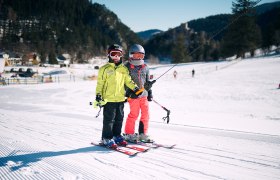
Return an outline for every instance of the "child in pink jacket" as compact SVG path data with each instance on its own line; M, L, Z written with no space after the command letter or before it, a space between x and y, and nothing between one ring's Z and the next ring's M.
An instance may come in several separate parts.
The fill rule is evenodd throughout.
M149 106L148 101L152 101L153 96L152 95L152 90L146 88L142 94L138 97L133 94L130 89L127 89L126 94L127 98L130 108L130 112L126 120L125 128L125 132L124 136L127 141L135 142L137 141L148 142L152 142L152 139L148 136L149 122ZM139 88L143 88L145 84L149 83L149 70L148 66L144 62L145 51L142 46L138 44L134 44L129 50L129 61L126 65L129 70L129 73L132 79L137 85ZM135 131L135 124L141 111L138 133L138 135Z

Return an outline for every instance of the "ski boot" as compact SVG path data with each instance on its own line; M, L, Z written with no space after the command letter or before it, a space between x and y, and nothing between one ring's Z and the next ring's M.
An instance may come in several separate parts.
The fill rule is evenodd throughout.
M124 134L124 136L122 137L124 137L126 141L133 143L135 143L139 142L139 137L137 133L133 134Z
M123 138L120 134L119 136L114 136L114 138L113 138L116 144L122 146L126 146L128 144L126 140L125 142L124 136Z
M153 143L154 142L150 137L150 136L143 133L142 132L139 136L139 140L140 142L149 143Z
M115 149L116 147L117 149L117 145L113 139L103 139L101 142L103 145L109 148Z

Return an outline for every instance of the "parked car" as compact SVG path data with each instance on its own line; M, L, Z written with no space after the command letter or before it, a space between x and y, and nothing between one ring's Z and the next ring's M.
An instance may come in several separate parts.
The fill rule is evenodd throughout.
M42 73L45 75L56 75L67 74L67 71L63 70L53 70L47 73Z
M18 72L19 69L17 68L11 68L10 71L11 73Z
M36 74L38 73L36 72L34 72L32 68L29 68L25 71L27 72L19 73L17 74L21 77L32 77Z
M24 68L19 68L18 73L23 73L24 71L25 73Z

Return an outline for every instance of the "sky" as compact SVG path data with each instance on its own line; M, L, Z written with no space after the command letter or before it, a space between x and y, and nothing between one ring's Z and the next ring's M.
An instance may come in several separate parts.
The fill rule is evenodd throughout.
M165 31L171 28L178 26L182 23L188 22L188 21L200 18L204 18L208 16L226 13L231 13L232 0L142 0L138 1L134 0L92 0L92 1L100 4L104 4L107 8L115 13L123 23L127 25L129 28L135 32L145 31L151 29L159 29ZM274 2L280 0L262 0L259 4Z

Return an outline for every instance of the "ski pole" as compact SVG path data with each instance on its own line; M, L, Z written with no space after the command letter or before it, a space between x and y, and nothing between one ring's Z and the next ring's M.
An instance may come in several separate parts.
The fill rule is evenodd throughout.
M153 99L153 103L154 102L160 106L162 107L160 108L162 108L167 112L167 116L162 118L165 122L166 119L168 121L166 121L168 125L170 118L169 117L170 113L170 109L169 111L166 107L163 106Z
M101 112L102 106L99 104L96 105L99 107L99 110L95 117L96 119L100 114L100 110ZM89 105L92 106L92 102L89 102Z
M102 106L99 106L99 110L96 116L94 117L97 118L99 116L102 108Z

